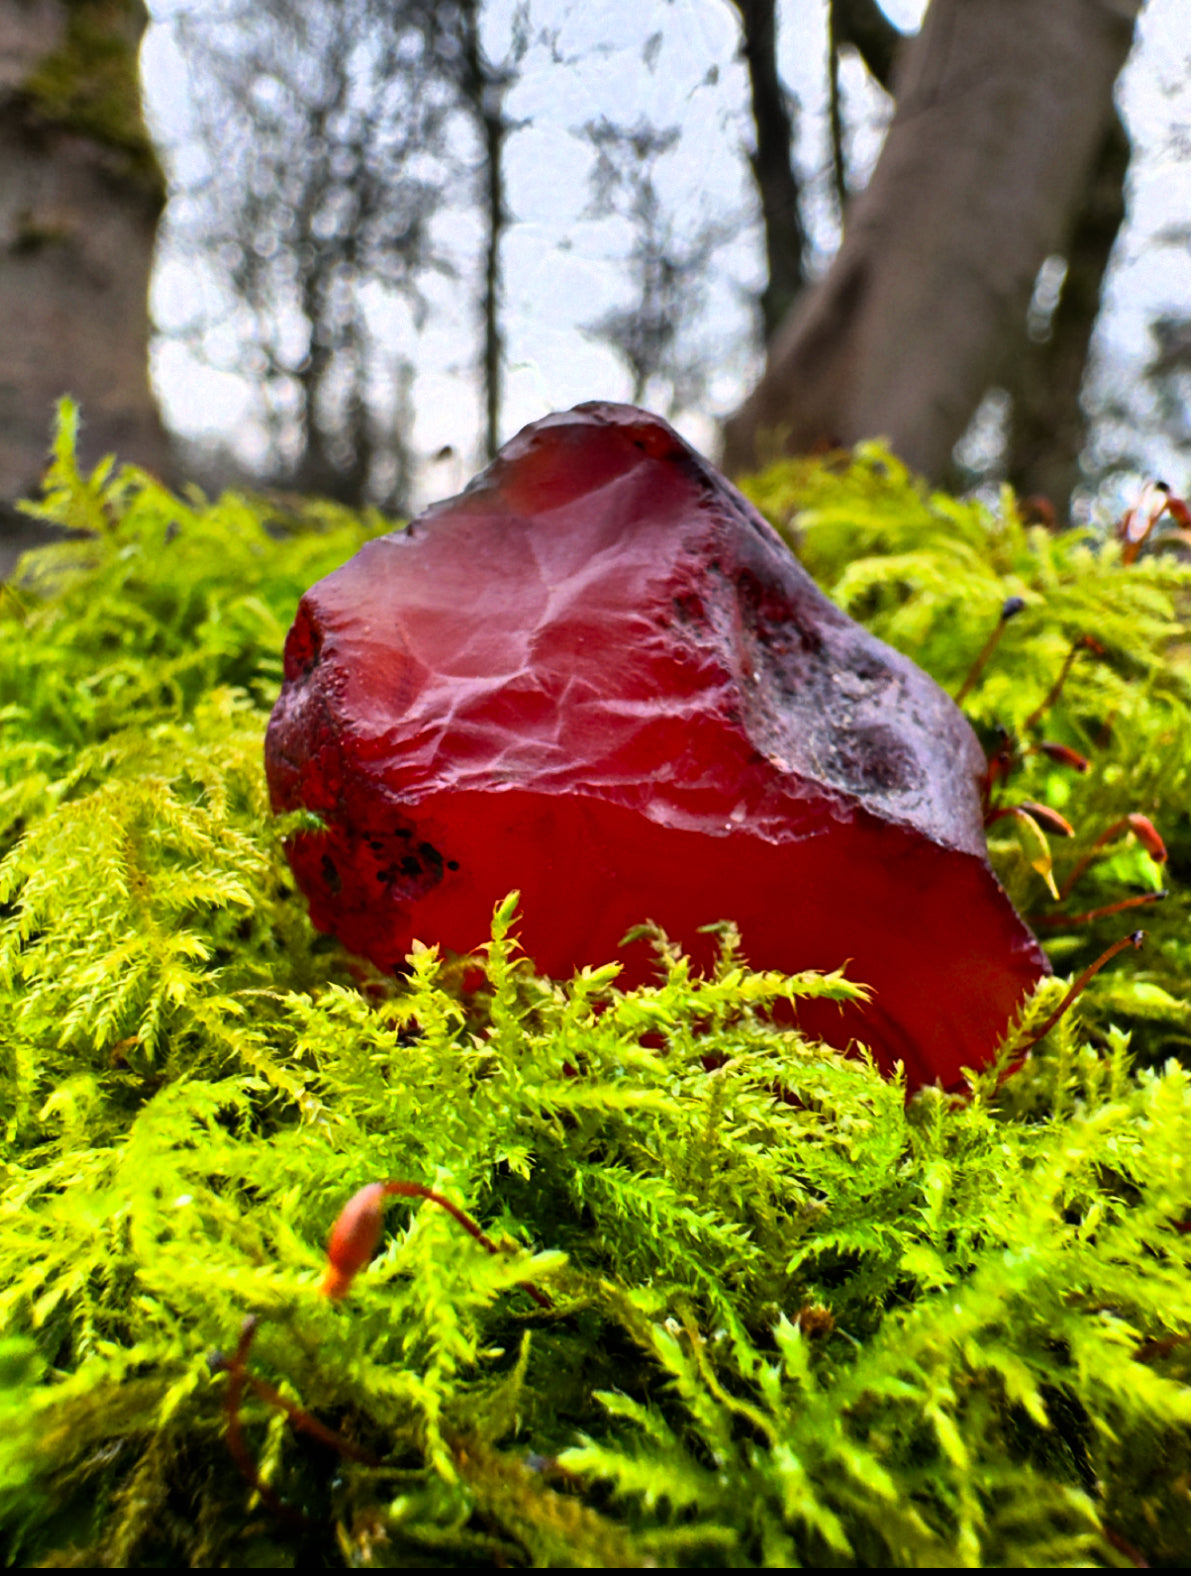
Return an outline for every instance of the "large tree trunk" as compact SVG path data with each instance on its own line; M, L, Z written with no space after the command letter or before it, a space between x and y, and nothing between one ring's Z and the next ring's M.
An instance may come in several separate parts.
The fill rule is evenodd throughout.
M0 514L36 486L45 461L56 399L69 392L82 403L84 460L94 461L109 451L157 470L168 468L169 447L149 386L147 363L149 327L147 300L151 258L165 187L141 118L137 53L146 18L141 0L0 0Z
M781 453L882 435L909 465L937 478L1023 320L1038 270L1047 254L1060 250L1112 111L1112 87L1128 53L1140 0L934 0L919 35L899 51L896 112L872 180L849 212L844 242L827 277L796 306L772 345L764 378L725 428L725 464L736 474Z
M1102 290L1111 254L1126 213L1125 188L1131 150L1128 134L1118 115L1113 115L1064 249L1068 271L1044 341L1029 340L1014 358L1005 382L1011 395L1007 477L1021 496L1038 495L1050 500L1061 518L1067 513L1072 492L1080 478L1079 460L1087 438L1087 423L1080 397L1092 337L1101 306Z

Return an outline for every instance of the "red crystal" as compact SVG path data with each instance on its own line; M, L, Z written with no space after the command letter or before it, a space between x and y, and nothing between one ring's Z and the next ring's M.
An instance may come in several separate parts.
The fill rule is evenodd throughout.
M902 1058L911 1084L958 1081L961 1067L986 1061L1026 991L1047 971L1046 959L989 870L981 823L982 752L960 711L921 670L847 618L818 590L769 524L662 420L630 407L592 403L526 427L462 495L432 508L405 531L376 540L304 596L285 648L285 684L269 725L265 756L274 809L317 811L328 830L294 837L289 855L315 924L385 969L399 968L415 937L464 953L487 938L493 904L515 887L522 891L520 940L541 971L557 977L616 957L624 932L650 917L704 965L715 945L699 928L725 918L737 921L751 965L788 971L841 966L876 990L868 1009L815 1002L799 1009L800 1023L838 1046L862 1038L887 1067ZM627 949L625 983L648 977L653 957L640 945Z

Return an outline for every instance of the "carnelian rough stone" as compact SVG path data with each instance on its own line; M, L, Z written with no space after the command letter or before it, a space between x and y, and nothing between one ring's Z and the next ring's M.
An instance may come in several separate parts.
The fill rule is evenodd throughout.
M293 837L288 855L316 925L387 971L400 967L415 938L464 953L487 938L493 904L515 887L522 892L521 942L542 971L557 977L616 956L626 930L650 917L704 965L715 944L699 927L733 918L753 966L790 971L841 966L876 992L867 1009L818 1002L800 1008L800 1023L837 1046L863 1039L886 1067L904 1060L909 1084L958 1081L962 1067L983 1064L1047 961L995 879L987 860L980 810L981 749L960 711L926 674L838 611L747 501L660 419L624 405L587 404L527 426L461 495L431 508L406 530L375 540L304 596L285 647L285 683L267 731L266 761L274 809L316 811L327 830ZM654 966L647 947L629 947L624 982L641 981Z

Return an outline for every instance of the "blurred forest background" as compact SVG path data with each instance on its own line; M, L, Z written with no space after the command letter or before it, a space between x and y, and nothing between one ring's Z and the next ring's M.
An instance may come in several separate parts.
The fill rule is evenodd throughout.
M1010 481L1059 519L1111 512L1150 475L1183 488L1191 435L1191 28L1180 0L666 0L152 0L0 0L0 503L14 532L13 500L37 486L56 396L70 390L83 402L85 457L115 451L168 477L317 493L401 512L458 489L484 457L527 420L587 398L632 399L670 416L691 439L739 472L778 452L879 435L932 480L960 488Z

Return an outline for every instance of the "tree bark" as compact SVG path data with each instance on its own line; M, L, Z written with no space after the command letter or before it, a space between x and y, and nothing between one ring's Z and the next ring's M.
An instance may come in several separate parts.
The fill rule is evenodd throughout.
M772 344L766 374L725 428L725 466L737 474L780 454L883 435L911 467L937 478L1023 321L1037 272L1046 256L1060 249L1112 111L1112 87L1129 51L1139 0L933 0L919 35L901 48L896 86L897 109L871 182L851 207L844 241L828 276L795 307Z
M1060 519L1066 515L1072 491L1080 480L1079 460L1087 438L1087 422L1080 398L1091 340L1100 309L1103 283L1114 244L1126 214L1125 187L1131 150L1127 132L1118 115L1113 114L1065 247L1067 271L1045 340L1028 342L1014 361L1007 382L1012 401L1008 439L1007 478L1021 496L1038 495L1051 501Z
M147 18L141 0L0 0L0 394L0 508L35 488L44 467L56 399L71 392L83 406L82 458L93 463L108 451L159 471L169 469L169 445L151 393L148 375L148 284L157 223L164 200L164 183L141 117L137 51Z

